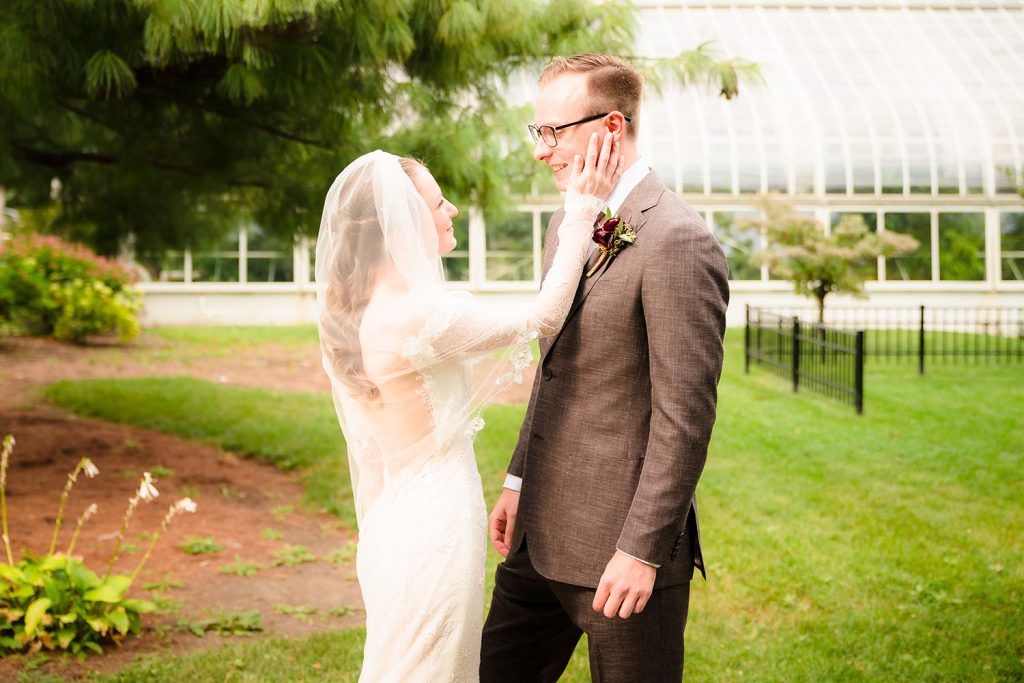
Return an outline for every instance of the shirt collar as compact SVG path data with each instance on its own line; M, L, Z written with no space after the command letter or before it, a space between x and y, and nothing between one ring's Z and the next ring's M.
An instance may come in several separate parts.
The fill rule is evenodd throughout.
M635 189L651 170L650 166L641 155L628 169L626 169L623 173L608 200L608 207L613 215L617 213L622 204L631 192Z

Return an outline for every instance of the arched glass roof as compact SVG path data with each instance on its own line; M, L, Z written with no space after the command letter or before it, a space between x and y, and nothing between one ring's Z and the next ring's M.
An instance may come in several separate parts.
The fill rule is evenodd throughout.
M641 150L666 183L687 194L724 195L780 191L793 195L888 196L1013 194L1013 184L1004 169L1022 170L1024 151L1024 0L977 0L769 1L706 0L639 4L638 55L665 58L713 39L720 57L741 57L760 64L765 82L741 85L740 97L730 102L700 87L670 88L646 98L640 136ZM532 100L535 88L531 82L519 93Z

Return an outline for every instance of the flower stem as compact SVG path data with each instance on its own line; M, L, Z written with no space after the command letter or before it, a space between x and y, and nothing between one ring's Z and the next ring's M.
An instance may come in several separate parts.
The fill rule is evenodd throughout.
M602 252L598 260L590 271L585 274L587 278L591 277L600 267L604 262L608 256L607 252Z
M8 562L10 566L14 566L13 558L10 546L8 527L6 503L6 482L9 459L15 443L14 435L7 435L3 441L3 447L2 456L0 456L0 517L2 517L2 537L6 552Z
M129 521L133 514L135 508L141 499L141 495L137 494L130 499L128 507L123 517L116 541L115 547L110 558L103 580L106 581L110 574L114 564L118 556Z
M65 555L70 556L77 541L80 531L84 524L97 510L97 506L93 504L78 518L75 530L73 534Z
M172 505L167 514L163 520L159 529L156 533L145 553L130 576L129 585L133 583L144 565L151 555L157 543L167 528L169 523L175 512L175 507Z
M60 499L58 512L48 554L52 556L55 550L64 511L71 489L76 481L78 475L82 470L88 460L84 458L79 461L73 471L69 474Z

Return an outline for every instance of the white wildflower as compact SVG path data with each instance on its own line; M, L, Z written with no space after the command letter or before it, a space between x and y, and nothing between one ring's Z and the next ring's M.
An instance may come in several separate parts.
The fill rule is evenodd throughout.
M190 498L186 497L177 501L175 504L175 512L186 512L193 513L196 511L197 507L196 503Z
M144 472L142 481L139 488L138 495L144 500L149 501L157 497L159 494L158 490L154 487L155 481L149 472Z
M83 459L83 470L88 477L92 478L98 475L99 471L95 464L87 457Z

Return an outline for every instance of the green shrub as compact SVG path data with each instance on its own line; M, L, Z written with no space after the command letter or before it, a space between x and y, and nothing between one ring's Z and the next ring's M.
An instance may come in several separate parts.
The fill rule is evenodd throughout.
M141 305L141 294L132 284L133 278L127 269L116 261L98 256L84 246L65 242L56 237L29 233L14 236L9 242L0 245L0 327L33 335L50 336L65 341L79 342L92 335L117 334L123 341L135 337L139 331L137 313Z
M141 627L140 614L155 610L155 605L149 601L123 598L131 582L128 576L115 575L103 580L76 558L58 554L39 557L26 557L13 566L0 563L0 616L0 653L24 650L37 651L43 647L51 650L59 648L81 656L90 651L102 654L101 639L107 637L116 642L129 633L138 634Z
M101 642L107 639L117 643L130 633L137 634L141 631L141 614L158 608L153 602L125 597L173 517L182 512L195 512L196 506L189 498L180 499L170 506L157 531L153 532L146 552L130 575L112 575L112 569L121 551L128 525L138 504L159 496L149 472L144 472L137 492L130 500L116 538L116 543L102 578L88 568L73 552L83 526L97 511L97 504L90 505L79 517L66 550L58 553L56 546L68 498L79 475L97 476L99 471L89 458L82 458L69 475L60 499L49 550L42 557L28 554L15 563L9 538L6 492L8 465L16 442L12 434L2 440L0 456L0 524L3 556L0 560L0 658L12 652L62 649L83 658L90 652L103 653Z

